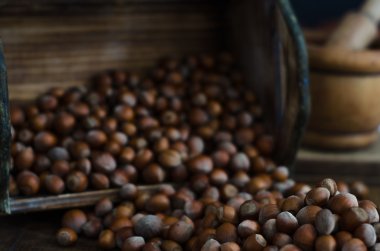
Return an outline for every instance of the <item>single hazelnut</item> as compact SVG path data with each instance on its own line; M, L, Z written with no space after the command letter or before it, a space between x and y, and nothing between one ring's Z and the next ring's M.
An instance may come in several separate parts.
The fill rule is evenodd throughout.
M126 227L119 229L116 233L115 237L116 239L116 243L117 247L122 248L123 244L125 241L125 240L134 235L133 228L134 227Z
M250 236L244 241L242 250L245 251L260 251L264 249L267 245L267 242L263 236L259 234L254 234Z
M364 223L368 223L369 222L369 218L367 212L363 209L359 207L352 207L344 212L340 220L340 226L342 230L350 231L354 231L357 227Z
M137 186L131 183L127 183L129 184L125 184L120 190L120 193L119 193L122 199L130 200L134 200L137 196L138 191Z
M184 243L189 240L193 233L194 229L194 225L188 223L185 221L181 220L171 225L168 231L167 238L170 240L172 240L178 243Z
M253 234L260 233L260 230L261 228L258 222L251 220L244 220L239 224L237 229L238 233L241 238L246 238L251 235Z
M317 237L317 233L313 225L309 224L304 224L297 229L293 236L294 244L301 248L303 250L313 250L314 244L315 241Z
M37 134L36 135L34 139L34 149L35 149L40 152L44 152L48 150L57 144L57 140L56 136L51 133L46 131L42 131Z
M343 245L342 250L343 251L363 251L367 250L367 248L366 246L361 240L356 238L352 238Z
M292 195L285 199L281 205L281 210L284 211L288 211L294 215L296 215L300 209L304 206L304 202L300 197L295 195Z
M227 243L223 243L220 247L220 251L239 251L241 250L239 245L235 242L225 242Z
M76 233L80 233L82 227L87 221L87 217L85 213L81 210L77 209L72 209L74 210L67 211L64 215L62 219L62 225L63 227L67 227L73 229Z
M339 214L341 214L348 209L354 207L358 207L358 202L356 198L353 194L347 193L340 193L331 198L328 203L328 206L333 213L341 215Z
M82 231L85 236L90 238L94 238L98 237L103 227L101 220L97 218L93 218L86 222L82 227Z
M300 210L299 211L296 216L296 217L298 221L299 225L308 224L314 224L316 216L321 209L319 206L311 205L310 206L306 206Z
M285 211L278 214L276 220L276 229L280 232L288 234L292 234L298 227L298 222L296 217L289 212Z
M327 189L330 193L330 196L335 196L338 190L336 182L333 179L329 178L325 178L327 179L323 179L318 185L319 187L323 187Z
M77 233L73 230L70 228L65 227L60 229L59 229L56 235L56 239L59 245L64 246L71 246L75 244L78 238Z
M38 193L40 189L40 180L38 176L33 173L29 171L23 171L17 175L16 183L19 190L22 194L30 196Z
M66 184L69 191L74 192L82 192L86 190L88 185L88 179L86 175L83 172L79 171L75 171L71 173L66 177Z
M276 233L272 238L272 244L280 248L288 244L291 244L293 242L292 237L287 234L283 233Z
M106 250L114 249L116 245L115 235L114 232L108 229L104 230L99 234L98 242L98 245L103 249L108 249Z
M374 245L375 245L377 238L375 230L373 226L369 224L365 223L367 224L362 224L354 230L354 237L359 239L364 242L364 243L367 247L371 247Z
M210 239L205 242L205 243L202 247L200 251L219 251L220 249L221 244L216 240L214 239Z
M213 163L210 157L209 157L205 155L199 155L197 156L192 158L188 161L187 165L190 171L194 172L195 173L201 173L206 174L210 173L213 169Z
M315 220L315 226L318 233L324 235L328 235L332 233L336 228L337 224L337 217L328 209L321 209L317 214Z
M350 232L344 231L340 231L334 235L335 239L337 243L337 249L340 250L341 250L344 244L353 238L352 234Z
M127 227L131 227L132 225L132 223L130 219L126 217L121 217L117 218L113 216L111 224L110 223L109 228L114 232L116 232L122 228Z
M61 194L64 192L65 188L65 184L62 178L56 175L52 174L49 174L45 176L42 183L43 183L44 188L51 194L57 194L55 195Z
M333 236L329 235L322 235L318 237L315 242L315 250L318 251L335 251L337 247L337 245L336 241Z
M158 217L154 215L147 215L138 220L134 226L134 230L136 234L142 236L147 239L149 239L158 236L162 228L162 220Z
M374 223L379 222L379 215L376 204L371 201L367 200L363 200L359 202L359 207L364 209L367 213L369 217L369 223Z
M237 230L235 226L233 224L229 223L222 223L216 230L216 234L215 238L221 243L238 241L237 240Z
M26 147L17 153L16 157L14 159L14 164L15 170L20 171L27 170L31 168L35 160L35 155L33 149L30 147Z
M328 201L330 197L330 193L328 189L323 187L318 187L314 188L307 193L305 199L305 204L308 205L324 206Z
M112 211L113 207L113 205L112 201L108 198L103 198L96 203L94 211L96 215L100 217L103 216Z
M262 226L262 234L268 242L271 242L274 236L277 233L276 224L277 226L276 219L268 219Z
M280 212L280 210L276 204L267 204L269 205L264 205L260 210L258 220L260 224L264 224L267 220L276 218L277 216Z
M109 180L107 176L101 173L92 173L90 177L91 185L95 190L100 190L107 189L110 187Z

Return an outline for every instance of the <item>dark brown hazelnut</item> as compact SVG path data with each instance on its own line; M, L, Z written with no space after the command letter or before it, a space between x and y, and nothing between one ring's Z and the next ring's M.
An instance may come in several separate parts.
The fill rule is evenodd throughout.
M69 228L64 227L64 228L59 229L56 235L56 239L59 245L64 246L71 246L75 244L78 238L77 233L73 230Z
M365 223L367 224L362 224L354 230L354 237L359 239L364 242L364 243L367 247L371 247L375 245L377 238L375 230L373 226L369 224Z
M332 179L328 178L324 179L318 184L318 186L323 187L329 190L330 194L330 196L335 196L338 190L336 182Z
M302 208L296 215L296 217L298 221L299 225L310 224L314 224L316 216L320 210L323 210L320 207L312 205Z
M190 224L187 222L183 220L181 220L171 225L168 231L167 238L170 240L172 240L178 243L184 243L189 240L193 233L194 229L194 225Z
M35 159L35 155L33 150L31 147L27 147L18 152L14 159L14 166L15 170L20 171L27 170L31 168L34 163Z
M278 214L276 220L276 229L280 232L288 234L292 234L298 227L298 222L296 217L292 214L289 212L285 211Z
M369 222L369 218L367 212L363 209L359 207L352 207L345 211L342 215L340 219L340 226L342 230L350 231L354 231L357 227L364 223L368 223Z
M101 190L109 188L110 186L109 180L107 176L101 173L92 173L90 177L91 185L95 190Z
M352 238L343 245L342 250L343 251L363 251L367 250L367 248L363 242L359 239L355 238Z
M18 189L22 194L30 196L38 193L40 189L40 180L38 176L33 173L29 171L24 171L20 173L19 173L16 180Z
M313 250L314 244L317 237L317 233L313 225L309 224L304 224L297 229L293 236L293 238L294 244L301 248L303 250Z
M249 236L244 242L242 250L245 251L251 251L255 250L256 251L260 251L264 249L267 245L267 242L263 236L259 234L254 234L250 236Z
M159 235L161 231L162 227L162 220L158 217L154 215L147 215L138 220L134 226L134 231L137 235L142 236L146 239L150 239Z
M322 235L317 238L315 244L315 250L318 251L335 251L337 247L337 245L336 241L333 236L329 235Z
M56 160L58 161L54 161L51 167L51 171L52 173L61 177L63 177L67 175L69 173L71 168L69 162L65 160Z
M86 142L92 147L99 147L103 145L107 142L107 136L103 131L99 130L90 130L86 135Z
M271 219L275 219L280 212L280 210L276 204L267 204L269 205L264 205L260 210L258 219L260 224L264 224L267 220Z
M113 207L113 205L112 201L108 198L103 198L96 203L94 211L95 211L96 216L100 216L99 217L103 216L108 213L112 211Z
M43 184L45 189L51 194L57 194L55 195L61 194L64 192L65 188L65 184L61 177L51 174L53 175L46 175L43 180Z
M92 163L95 170L95 171L103 173L110 173L114 171L116 169L117 165L117 164L114 158L111 154L106 152L101 152L103 153L98 153L93 156L93 158Z
M103 230L99 235L98 241L98 245L103 249L108 249L106 250L113 249L114 249L116 245L115 234L111 230L107 229L105 230Z
M74 210L67 211L64 215L62 219L62 225L63 227L67 227L73 229L76 233L80 233L81 231L82 226L87 222L87 217L85 213L81 210L77 209L72 209Z
M330 193L328 189L323 187L318 187L314 188L307 193L305 199L305 204L308 205L312 205L321 206L325 205L328 201L330 197Z
M37 134L34 139L34 147L37 151L42 152L49 150L51 148L57 144L57 140L56 136L49 132L43 131Z
M238 233L241 238L246 238L251 235L253 234L260 233L260 230L261 228L258 222L251 220L245 220L241 222L240 223L237 228Z
M321 209L317 214L315 220L315 226L318 233L324 235L328 235L332 233L336 228L337 224L337 219L336 215L332 214L332 212L328 209Z
M88 221L82 226L82 230L83 234L87 237L92 238L98 237L103 228L101 220L96 218L93 218Z
M153 163L144 168L144 169L142 173L143 178L146 183L151 184L155 184L162 183L164 180L166 175L165 171L157 164Z
M74 192L82 192L86 190L88 186L88 179L86 175L83 172L79 171L75 171L71 173L66 177L66 185L69 191Z
M213 164L211 158L205 155L199 155L195 157L190 159L187 164L189 170L195 173L202 173L206 174L211 172L213 168Z

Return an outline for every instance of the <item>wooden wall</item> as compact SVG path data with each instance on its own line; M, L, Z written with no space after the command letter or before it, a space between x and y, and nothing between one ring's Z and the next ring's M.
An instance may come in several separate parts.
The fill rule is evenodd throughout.
M155 60L163 56L173 55L177 56L195 53L219 51L223 43L222 35L223 31L224 9L222 1L212 0L131 0L127 1L84 0L78 1L68 0L41 0L33 1L19 0L6 3L0 2L0 37L3 43L8 73L10 98L20 100L30 99L50 86L69 86L83 84L94 73L110 69L127 69L138 70L152 66Z

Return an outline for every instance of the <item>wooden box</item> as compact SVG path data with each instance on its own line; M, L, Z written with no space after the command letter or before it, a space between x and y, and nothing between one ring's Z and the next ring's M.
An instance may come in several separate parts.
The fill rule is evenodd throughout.
M93 204L98 196L115 194L115 190L103 191L95 196L91 191L87 194L68 194L57 197L23 198L8 199L7 189L8 185L10 129L8 113L6 75L8 73L9 102L26 102L53 86L67 87L86 83L93 74L111 69L128 69L132 71L141 71L152 66L155 61L163 56L178 56L203 53L213 53L226 50L234 52L238 56L247 78L247 90L252 87L260 98L267 115L268 126L275 135L276 158L279 164L292 165L307 118L309 106L307 60L303 38L294 15L287 0L241 0L237 1L201 0L80 0L43 0L29 1L6 1L0 8L0 34L4 49L0 56L1 70L1 113L2 123L0 139L3 149L1 157L0 190L0 212L22 212L52 208Z

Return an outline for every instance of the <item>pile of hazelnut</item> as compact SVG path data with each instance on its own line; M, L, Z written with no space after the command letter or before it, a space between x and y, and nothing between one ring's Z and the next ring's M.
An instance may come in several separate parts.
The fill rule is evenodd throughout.
M100 74L87 86L65 89L53 88L28 105L11 105L12 139L11 149L12 163L10 186L10 196L33 196L43 194L75 193L90 190L99 190L113 187L120 188L121 203L115 204L106 197L97 203L93 211L74 209L65 214L56 238L59 244L65 246L74 245L79 235L98 239L99 246L105 249L119 248L124 251L165 251L186 250L190 251L285 250L311 249L328 250L324 245L352 251L351 247L377 247L369 238L378 221L376 206L368 201L358 202L355 196L348 193L350 191L362 199L368 194L368 189L362 182L353 182L350 188L344 183L325 180L318 189L289 179L288 167L277 166L272 159L273 140L264 127L262 111L254 94L249 91L233 57L226 52L214 57L208 56L189 57L183 60L167 59L160 61L150 73L144 76L120 71ZM140 191L138 185L172 183L178 185L162 185L155 192ZM351 212L348 218L361 217L354 225L345 224L346 212ZM318 225L318 217L329 220L327 230ZM355 201L336 211L335 206L344 204L346 198ZM326 187L325 182L332 182L332 187Z
M178 250L199 251L239 251L312 250L321 251L340 250L347 251L380 250L380 227L379 216L376 205L368 200L358 200L356 196L347 192L340 192L334 180L325 178L318 186L308 191L304 190L285 198L279 197L272 201L266 200L259 202L253 199L238 199L230 198L225 204L218 200L205 197L195 198L193 192L185 187L176 190L169 185L163 186L160 191L153 194L138 191L137 187L132 184L125 185L119 192L124 201L115 206L107 197L98 202L93 211L70 210L63 216L62 225L56 236L58 243L64 246L73 245L80 234L90 238L97 238L99 246L104 249L113 249L117 247L124 251L174 251Z

